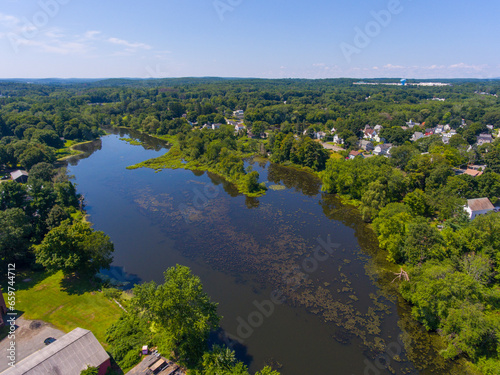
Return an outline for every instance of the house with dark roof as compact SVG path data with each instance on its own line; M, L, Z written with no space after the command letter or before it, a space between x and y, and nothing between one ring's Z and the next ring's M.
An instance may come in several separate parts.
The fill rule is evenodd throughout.
M15 171L10 173L11 179L14 181L21 183L26 183L28 179L29 173L23 170L17 170Z
M372 142L366 140L363 140L359 141L359 148L363 149L364 150L369 152L374 150L374 146Z
M467 201L467 205L464 210L469 214L469 217L472 221L477 215L482 215L494 210L494 206L493 205L488 198L480 198L476 199L470 199Z
M99 368L99 375L105 375L107 370L110 366L110 357L103 348L92 333L92 332L81 328L77 328L44 348L34 353L2 373L2 375L35 375L50 374L73 375L80 375L81 371L90 366Z
M411 138L411 141L416 141L422 138L424 138L424 134L421 132L415 132Z
M383 156L390 156L390 149L394 146L390 143L386 143L388 144L383 144L377 145L374 149L373 153L376 155Z
M480 146L484 144L491 143L493 142L493 138L492 138L491 134L484 134L484 133L477 136L477 142L478 146Z

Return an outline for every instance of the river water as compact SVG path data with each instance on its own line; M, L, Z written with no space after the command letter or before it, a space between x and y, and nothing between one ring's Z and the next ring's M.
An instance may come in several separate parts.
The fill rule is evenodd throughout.
M384 254L378 250L376 237L353 207L342 205L336 197L320 193L320 182L308 174L256 160L250 163L270 189L264 197L248 198L239 194L232 185L212 174L185 170L126 169L126 167L164 154L167 150L161 141L126 130L115 130L101 140L84 146L85 156L70 161L69 173L74 176L78 191L85 196L86 208L94 227L110 236L115 245L114 264L108 275L128 288L137 282L154 280L161 284L166 269L177 264L189 266L201 279L212 300L218 302L222 329L211 339L229 344L253 373L268 363L285 375L314 374L432 374L463 373L456 364L446 362L437 355L436 338L426 333L410 316L410 308L398 297L393 265L386 263ZM123 137L142 140L142 146L130 145Z

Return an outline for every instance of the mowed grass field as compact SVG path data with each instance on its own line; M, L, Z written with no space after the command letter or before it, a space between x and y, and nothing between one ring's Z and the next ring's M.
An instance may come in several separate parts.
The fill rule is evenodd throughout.
M78 327L90 330L102 344L105 344L105 333L109 326L119 319L122 311L114 302L108 299L87 280L64 279L62 271L51 275L43 273L31 274L27 276L32 280L27 282L16 280L16 309L21 312L23 317L30 320L41 320L51 324L65 332L69 332ZM6 285L2 288L5 298Z

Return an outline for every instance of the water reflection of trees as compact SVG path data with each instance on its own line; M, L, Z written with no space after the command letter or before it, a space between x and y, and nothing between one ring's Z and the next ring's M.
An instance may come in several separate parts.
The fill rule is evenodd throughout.
M141 145L144 149L149 150L159 151L162 149L167 148L168 144L166 141L156 138L152 137L148 135L133 129L125 128L115 128L111 129L107 129L107 131L113 134L118 135L121 137L127 137L135 139L141 142Z
M93 141L73 146L73 149L82 153L66 159L65 162L70 165L73 166L77 165L80 160L87 158L97 151L102 149L102 139L98 139Z
M321 181L316 177L306 172L299 171L289 167L285 167L271 163L268 168L268 182L276 184L282 184L289 189L293 188L297 191L309 196L314 196L320 193Z

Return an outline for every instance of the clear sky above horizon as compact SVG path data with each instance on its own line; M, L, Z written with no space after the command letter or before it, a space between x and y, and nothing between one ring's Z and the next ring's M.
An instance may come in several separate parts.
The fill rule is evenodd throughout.
M132 1L62 0L0 0L0 78L93 78L126 77L152 78L201 76L283 78L389 77L414 78L500 78L500 34L498 25L500 2L488 0L359 0L309 1L287 0L197 0Z

